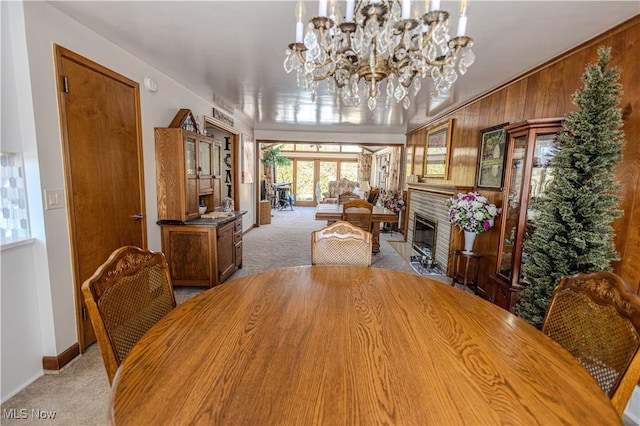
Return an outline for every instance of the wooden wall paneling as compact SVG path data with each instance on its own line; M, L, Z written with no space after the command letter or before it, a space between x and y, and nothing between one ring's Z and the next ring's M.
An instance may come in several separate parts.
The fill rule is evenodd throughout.
M503 104L504 104L504 99L505 91L503 90L499 92L488 98L490 102L488 121L485 127L489 127L494 124L492 123L499 124L504 122L504 112L505 108Z
M507 99L507 103L513 103L515 107L511 108L512 114L505 114L505 122L516 123L525 120L526 99L526 95L528 92L528 78L515 83L516 90L514 99Z
M536 106L534 114L534 117L539 118L550 117L548 114L550 113L547 107L550 102L548 100L557 99L557 94L552 92L552 86L555 80L553 77L559 75L552 72L551 68L557 68L557 64L552 66L539 72L540 78L538 82L539 88L536 98Z
M462 186L475 185L475 166L479 137L480 129L504 122L514 123L534 118L560 117L575 109L571 97L582 85L581 78L586 66L597 61L597 50L599 46L611 46L612 65L622 69L621 81L624 90L621 105L624 111L624 129L626 140L623 160L616 172L622 186L622 208L626 214L614 222L616 247L622 260L614 264L614 270L625 278L636 291L640 292L640 158L640 66L640 14L628 21L567 53L563 57L554 59L498 90L464 106L445 117L440 117L437 122L456 117L456 127L461 131L454 137L452 149L452 167L449 182L438 179L422 179L425 184ZM489 270L495 267L499 234L495 228L478 237L477 244L484 257L479 280L481 286L488 283ZM494 191L482 191L490 200L501 207L503 200L503 193ZM425 127L414 132L424 142Z
M564 111L566 111L565 105L571 103L571 95L573 91L569 93L565 93L565 79L551 78L552 75L563 75L563 69L566 61L562 61L549 69L548 79L542 102L542 110L539 116L543 118L548 117L555 117L562 116Z
M621 209L626 213L613 224L616 231L616 245L622 260L614 265L615 271L627 279L640 295L640 143L640 77L640 28L640 24L635 26L635 31L628 31L620 33L613 37L612 46L612 64L618 67L621 71L621 82L623 86L623 93L621 105L623 112L623 130L625 134L626 143L623 152L623 160L616 171L622 186L622 200ZM615 52L626 52L626 55L615 56Z
M413 170L415 175L422 177L424 173L423 166L424 158L426 143L426 129L422 129L414 134L414 145L413 166Z
M459 119L456 122L458 126L465 129L466 134L465 143L461 150L454 150L458 154L451 164L455 165L454 170L457 166L459 173L455 181L460 185L472 187L475 186L476 164L476 160L478 153L480 136L478 130L478 124L482 117L479 105L464 109L459 115Z
M535 118L536 105L536 101L538 93L540 89L539 83L540 77L539 72L527 78L527 91L525 97L525 107L523 116L525 120L529 118Z

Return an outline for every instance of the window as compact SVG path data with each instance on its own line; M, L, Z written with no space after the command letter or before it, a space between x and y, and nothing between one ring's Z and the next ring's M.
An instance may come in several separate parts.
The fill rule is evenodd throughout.
M0 216L0 244L6 244L30 238L26 192L24 174L24 168L21 155L17 153L13 153L1 152L0 162L1 176L1 186L0 190L2 202L2 213Z
M356 145L345 145L333 143L319 144L305 144L299 143L295 144L289 143L289 144L280 144L281 152L287 151L288 152L319 152L340 153L338 152L347 153L359 153L364 152L362 148Z
M348 179L352 181L358 181L358 162L346 162L344 161L340 163L340 177Z
M293 160L291 163L287 165L283 165L277 166L276 171L277 176L276 177L276 182L281 183L286 182L293 183Z

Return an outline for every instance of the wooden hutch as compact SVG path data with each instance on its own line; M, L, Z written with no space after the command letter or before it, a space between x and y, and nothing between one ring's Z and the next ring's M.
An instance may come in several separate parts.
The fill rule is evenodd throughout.
M203 134L190 110L181 109L168 127L155 129L155 145L158 223L161 227L162 248L168 262L174 286L201 286L213 287L223 282L237 269L242 267L242 215L247 212L219 212L222 203L221 172L221 142Z

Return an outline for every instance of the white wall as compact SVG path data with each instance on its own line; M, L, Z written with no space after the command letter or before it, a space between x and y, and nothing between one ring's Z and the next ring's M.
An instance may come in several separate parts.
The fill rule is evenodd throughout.
M42 211L42 190L64 188L63 160L55 82L53 44L59 44L139 83L141 87L140 95L148 242L151 250L161 250L160 231L156 223L157 217L153 128L167 126L180 108L190 108L195 115L212 115L213 103L192 92L44 2L2 2L2 50L3 86L15 86L17 92L14 98L27 105L23 110L32 111L19 117L23 121L11 139L21 141L34 175L40 179L30 188L29 205L38 214L31 217L36 240L30 247L4 250L2 254L2 401L42 373L41 366L43 356L56 356L77 342L73 279L69 234L66 209ZM245 221L253 223L255 200L254 184L240 187L241 207L250 211ZM160 84L156 93L146 91L143 84L145 76L153 76ZM12 77L11 84L4 84L10 73L5 74L5 68L22 64L25 68ZM236 129L253 137L253 128L236 119ZM22 339L20 345L5 343L5 332L7 342L18 333ZM5 43L19 44L17 49L5 49ZM17 51L22 52L23 58L10 56ZM2 115L2 127L4 131L7 117ZM12 13L10 20L4 16Z
M36 201L29 204L32 240L2 247L1 258L0 296L1 302L1 362L2 366L1 383L3 401L42 374L42 357L45 345L55 347L53 336L44 336L41 331L42 325L53 321L50 293L47 288L41 288L42 278L47 276L46 270L36 269L34 258L47 256L43 239L42 208L39 198L40 191L37 155L35 140L34 114L30 96L29 75L22 3L12 2L0 2L1 34L1 121L1 136L2 150L10 152L22 152L25 167L27 198Z

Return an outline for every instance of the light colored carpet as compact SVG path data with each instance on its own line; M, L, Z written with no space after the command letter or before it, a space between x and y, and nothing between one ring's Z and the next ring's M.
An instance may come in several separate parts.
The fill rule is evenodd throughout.
M1 406L3 411L1 422L4 425L100 425L107 424L107 409L109 402L110 390L99 350L97 344L92 344L85 353L61 370L59 374L48 374L40 378ZM294 266L307 265L311 264L311 231L325 226L327 222L315 220L315 208L294 206L294 210L272 211L272 223L255 228L246 233L243 238L243 268L237 271L230 277L228 281L247 275L270 269ZM397 232L389 234L381 234L381 245L380 252L372 257L372 266L377 267L415 273L411 267L395 249L390 246L389 241L403 240L403 236ZM203 288L190 288L175 288L176 297L178 304L203 291ZM56 413L54 418L45 420L35 418L33 409ZM21 414L21 410L25 410L27 419L9 419L10 413Z

